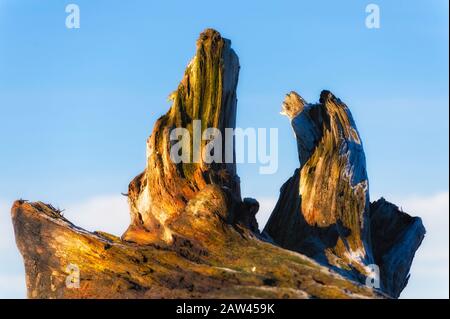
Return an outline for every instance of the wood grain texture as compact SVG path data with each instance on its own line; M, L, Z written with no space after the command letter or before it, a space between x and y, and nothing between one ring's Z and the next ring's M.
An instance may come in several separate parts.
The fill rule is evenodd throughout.
M290 92L283 105L283 111L290 119L297 138L300 167L282 188L279 201L263 233L259 232L256 216L260 204L254 199L241 197L239 178L237 174L233 148L232 161L208 164L203 161L187 163L174 163L170 155L172 143L169 133L175 128L182 128L194 134L193 121L201 119L201 129L214 128L224 134L225 128L235 128L237 103L236 92L239 70L239 61L229 42L215 30L207 29L198 38L195 57L190 62L178 87L169 97L173 103L169 111L156 121L151 135L147 141L147 162L144 171L130 182L128 196L132 222L121 238L100 231L91 233L74 225L52 206L41 202L16 201L11 210L17 245L24 259L29 298L376 298L397 297L406 284L411 263L425 233L420 218L412 218L383 200L370 204L364 153L360 137L347 106L326 90L322 94L318 104L309 104L295 92ZM369 274L368 266L376 262L381 268L381 291L362 285ZM67 281L74 264L80 272L79 288L71 288ZM206 142L202 141L197 145L190 139L186 146L201 154L206 151Z

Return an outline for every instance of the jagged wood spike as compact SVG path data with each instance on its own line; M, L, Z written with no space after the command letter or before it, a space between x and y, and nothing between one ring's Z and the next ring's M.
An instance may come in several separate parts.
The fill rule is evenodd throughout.
M170 243L171 231L167 225L177 219L190 199L208 184L216 184L229 188L236 197L240 199L240 185L235 163L226 163L224 151L222 162L209 164L199 162L174 164L170 156L170 143L169 138L170 130L174 128L187 128L193 137L193 120L201 120L201 132L207 128L217 128L222 134L222 139L225 138L225 128L235 129L237 100L236 96L239 68L239 59L231 47L231 42L223 37L215 30L207 29L198 37L196 54L189 64L177 89L169 96L173 103L168 113L157 121L152 134L147 142L147 169L131 182L129 188L129 201L132 214L132 223L124 235L124 239L142 243L164 240ZM206 142L202 140L197 155L203 154ZM192 137L188 146L193 152L197 151ZM221 145L225 147L225 139ZM193 161L195 155L191 154Z
M395 213L389 205L370 205L369 188L365 157L361 140L351 113L347 106L328 91L322 91L319 103L309 104L294 91L286 96L281 113L289 117L297 140L300 167L281 189L279 199L264 230L264 234L281 246L307 255L352 279L364 282L368 276L373 276L374 264L380 266L381 288L391 296L397 297L406 284L412 259L422 240L425 232L420 218L414 218L411 223L407 214ZM387 245L390 249L379 249ZM382 229L390 229L388 233Z

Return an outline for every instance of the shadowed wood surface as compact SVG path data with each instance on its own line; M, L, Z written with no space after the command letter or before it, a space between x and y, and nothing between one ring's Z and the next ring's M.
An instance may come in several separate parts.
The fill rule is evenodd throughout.
M279 199L264 230L264 234L282 247L305 254L347 277L357 281L363 282L375 272L379 273L381 283L380 288L392 297L398 297L408 281L410 269L414 255L425 235L425 230L419 217L414 218L399 210L396 206L383 200L370 205L368 176L366 170L366 162L362 142L349 108L330 92L325 90L321 94L319 103L308 104L297 92L289 92L282 106L282 113L289 118L297 140L300 167L281 189Z

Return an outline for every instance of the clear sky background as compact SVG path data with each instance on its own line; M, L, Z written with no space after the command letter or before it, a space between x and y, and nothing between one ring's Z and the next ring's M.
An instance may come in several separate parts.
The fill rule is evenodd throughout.
M449 147L448 0L396 1L236 1L216 2L210 1L18 0L0 0L0 297L26 297L23 264L14 243L9 210L14 199L41 200L66 209L65 215L88 230L103 229L120 235L129 222L127 205L120 192L126 192L129 181L144 169L145 163L145 143L157 118L168 110L167 96L176 88L190 59L195 54L195 42L200 32L209 26L215 28L232 41L232 46L240 57L241 69L238 90L238 127L275 127L279 129L279 169L275 175L259 175L257 164L243 164L238 167L244 196L256 197L262 204L259 220L262 228L276 202L280 187L298 166L296 145L288 120L279 113L284 94L294 89L309 102L318 101L321 89L329 89L350 107L363 140L366 153L372 200L383 196L413 215L422 216L428 233L414 261L410 282L402 297L448 297L449 254ZM70 3L78 3L81 13L81 29L66 29L65 6ZM367 29L365 8L368 3L378 4L381 11L381 29Z

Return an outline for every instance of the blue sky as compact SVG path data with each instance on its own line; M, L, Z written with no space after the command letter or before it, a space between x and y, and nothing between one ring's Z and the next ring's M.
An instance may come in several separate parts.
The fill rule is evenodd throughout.
M298 165L295 141L287 119L278 114L285 93L295 90L310 102L318 101L321 89L329 89L350 107L363 140L366 153L372 200L382 195L405 204L416 203L411 212L422 217L428 213L432 232L428 226L429 247L428 256L437 256L431 249L447 238L446 253L433 261L425 258L415 277L413 270L406 296L423 297L448 297L448 176L449 158L448 1L229 1L216 6L210 1L98 1L0 0L0 207L6 207L1 216L6 234L10 235L8 208L14 199L42 200L63 208L80 207L98 197L118 196L127 189L128 182L143 169L145 164L145 142L157 118L169 108L167 97L176 87L195 49L195 41L203 28L214 27L230 40L240 58L241 68L238 92L238 127L275 127L279 129L279 171L273 175L259 175L257 164L243 164L238 167L244 195L257 198L266 204L261 214L268 215L283 183ZM0 265L0 284L7 282L6 278L23 276L23 268L13 244L1 250L7 261ZM381 11L381 29L365 28L365 6L370 3L378 4ZM80 6L81 29L66 29L65 5L75 3ZM0 297L22 296L21 289L14 293L0 286ZM432 266L446 272L446 281L430 274ZM93 226L96 216L86 219L86 227ZM437 214L415 209L430 209L433 203ZM77 212L68 212L76 219Z

